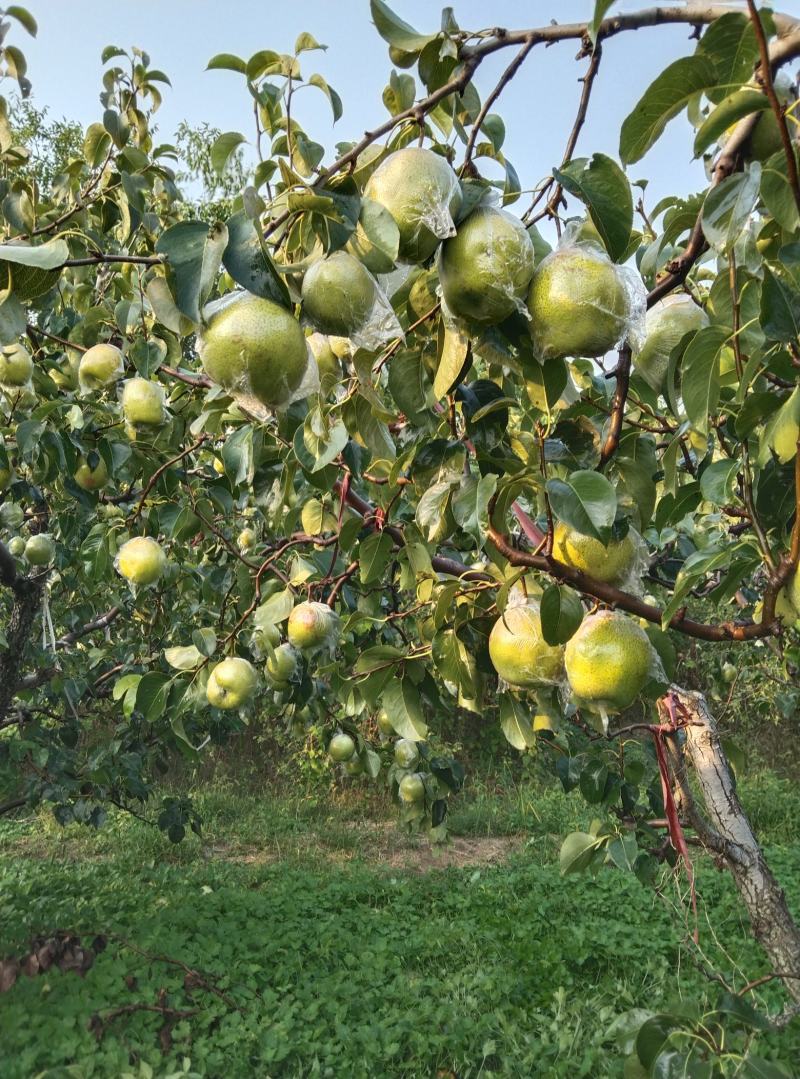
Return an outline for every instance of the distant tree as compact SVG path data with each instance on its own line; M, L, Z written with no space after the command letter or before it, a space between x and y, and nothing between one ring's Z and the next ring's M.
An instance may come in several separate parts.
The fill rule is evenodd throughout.
M52 120L49 106L38 107L32 99L13 95L9 103L9 123L15 142L26 148L29 156L26 164L17 171L17 176L24 179L33 178L41 191L50 191L54 181L67 167L69 162L81 156L84 136L82 127L78 122L65 119Z
M210 221L230 216L235 198L240 195L248 177L242 150L238 149L228 158L223 171L217 171L212 160L212 148L222 134L220 130L204 122L194 126L183 120L178 126L175 139L179 165L175 178L182 186L185 198L199 216Z

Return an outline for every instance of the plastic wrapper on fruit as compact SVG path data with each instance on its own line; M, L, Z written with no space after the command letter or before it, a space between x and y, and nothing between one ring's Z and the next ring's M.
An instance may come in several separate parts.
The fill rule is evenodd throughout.
M440 241L456 234L454 219L462 202L458 177L444 157L427 148L419 147L406 147L390 154L371 175L364 190L365 196L384 206L394 218L400 233L399 260L403 262L419 263L427 261L434 253Z
M364 322L348 336L354 346L369 351L377 351L395 339L406 339L402 327L386 294L375 278L375 290L373 304Z
M609 716L625 711L644 693L655 687L666 687L669 683L660 657L639 620L619 610L603 609L587 616L565 646L565 667L569 689L568 699L579 708L598 717L603 730L607 732Z
M534 270L534 248L528 232L518 217L482 201L459 225L455 236L442 244L437 255L437 267L443 305L452 317L464 323L465 327L488 327L497 325L516 313L529 319L526 297Z
M502 684L521 689L535 689L542 686L559 685L563 682L563 645L550 645L544 640L541 623L539 600L524 595L521 590L511 592L505 609L494 625L489 637L489 650L490 658Z
M559 521L554 530L553 555L559 561L586 574L596 580L609 584L631 594L640 596L644 594L643 579L649 568L649 553L645 540L630 524L624 531L620 529L605 545L595 538L578 532Z
M647 293L641 277L635 269L614 263L600 245L590 240L576 240L573 233L567 233L557 247L541 261L534 272L527 298L534 350L541 360L571 357L598 358L627 344L636 352L644 342Z
M198 336L197 351L204 369L211 379L221 387L243 411L264 423L273 413L286 410L290 405L319 391L319 372L316 361L299 323L292 313L275 303L257 297L243 290L235 290L206 305L203 312L203 329Z
M666 297L647 312L645 322L645 337L640 348L633 357L633 368L657 393L663 389L669 365L670 354L686 334L697 331L707 325L709 321L705 312L688 293L676 293Z
M305 272L302 284L302 303L303 321L322 333L348 338L355 348L376 351L391 340L403 336L402 328L385 293L374 276L357 258L345 251L338 251L314 262Z

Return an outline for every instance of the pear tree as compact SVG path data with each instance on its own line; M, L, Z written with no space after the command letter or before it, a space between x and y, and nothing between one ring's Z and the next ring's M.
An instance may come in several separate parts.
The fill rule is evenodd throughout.
M176 754L193 762L248 724L264 724L288 742L313 729L341 783L383 783L402 823L444 839L449 801L463 787L464 770L439 734L444 719L474 712L524 754L536 752L598 815L591 832L564 837L563 872L618 868L649 884L666 872L682 873L696 902L689 840L730 871L772 975L786 988L786 1023L800 1006L800 931L739 803L728 754L706 697L680 685L680 654L695 641L734 667L736 648L763 641L779 656L790 682L800 670L800 185L797 146L800 112L789 75L800 56L800 19L755 4L695 3L621 11L601 0L587 23L464 29L447 7L438 27L418 32L380 0L370 0L371 19L389 51L389 78L371 130L353 139L339 94L313 67L318 40L303 32L291 51L212 56L204 87L224 78L241 89L243 131L222 132L209 150L212 169L222 178L248 145L254 164L223 220L201 220L180 190L176 149L156 134L156 114L170 80L140 48L103 50L102 112L51 182L35 174L3 100L0 112L0 267L0 814L44 803L59 821L102 825L109 804L158 818L159 780ZM581 67L582 86L562 160L521 178L504 151L503 93L550 47ZM619 88L630 98L615 157L592 149L592 93L626 35L654 35L667 23L688 29L685 54L643 85ZM685 156L706 162L706 186L650 203L640 163L669 123L685 131ZM630 1074L679 1074L666 1067L703 1068L715 1050L700 1035L664 1049L679 1018L660 1018ZM17 5L0 16L5 78L30 91L18 38L37 24ZM303 89L325 96L341 139L332 155L303 127ZM173 840L199 824L184 800L165 817ZM509 61L482 98L475 79L496 53ZM738 971L728 974L730 992L748 988Z

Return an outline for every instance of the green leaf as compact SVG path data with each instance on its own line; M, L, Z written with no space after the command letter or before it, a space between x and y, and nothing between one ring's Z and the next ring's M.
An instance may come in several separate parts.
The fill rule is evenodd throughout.
M761 181L761 164L755 160L749 164L745 171L729 176L710 190L704 201L701 216L703 231L710 244L723 253L730 251L746 226L758 200Z
M211 58L208 63L206 70L229 70L244 74L247 68L244 60L236 55L227 53L220 53Z
M38 25L36 20L30 12L24 7L17 5L10 5L5 8L5 16L12 17L20 23L31 36L36 37L38 30Z
M392 555L394 544L392 538L385 532L376 532L364 539L359 545L358 553L359 575L362 584L370 584L381 578Z
M225 473L234 485L248 484L252 482L255 470L253 448L253 429L251 425L244 425L226 437L221 451L221 455L225 468Z
M560 874L565 875L584 871L591 863L595 855L599 843L604 842L596 837L582 832L575 832L568 835L563 841L559 855Z
M422 50L437 35L424 35L420 34L396 15L383 0L370 0L370 8L373 21L381 37L391 45L404 52L416 53Z
M405 658L405 653L396 647L387 645L378 645L366 649L358 658L355 663L353 669L355 674L368 674L381 668L401 662Z
M566 190L583 201L612 259L617 260L625 253L629 242L633 223L633 200L629 183L620 166L612 159L601 153L595 153L591 159L579 158L572 161L562 169L553 169L553 174Z
M413 741L424 741L428 735L428 728L423 718L420 695L415 685L407 678L396 678L383 692L382 703L397 734Z
M471 475L463 479L451 502L453 516L460 527L474 539L477 546L482 547L489 524L488 515L488 505L496 490L498 478L493 472L479 478Z
M784 231L794 233L800 223L800 217L792 188L787 175L786 159L783 149L765 161L762 168L761 195L763 203Z
M170 683L169 677L161 672L151 671L144 675L138 685L136 695L136 710L142 713L146 720L151 723L155 722L163 715Z
M391 214L381 204L365 197L361 203L358 224L348 243L348 250L367 265L372 273L389 273L394 269L398 254L400 235L398 226Z
M168 284L164 277L152 277L148 283L145 290L147 298L157 321L162 325L180 337L186 336L194 331L195 324L182 313L176 305Z
M542 631L545 641L551 645L564 644L575 634L583 619L584 611L578 595L569 587L551 584L544 590L540 602L540 612Z
M217 640L216 634L211 628L200 628L193 631L192 636L193 643L200 653L205 657L209 657L213 655L216 648Z
M750 1052L745 1061L741 1075L753 1079L790 1079L790 1073L780 1066Z
M761 293L761 327L768 340L790 344L797 341L800 330L800 288L785 264L773 264L763 266L764 276ZM791 249L796 249L800 254L800 244L792 244ZM784 247L781 252L782 262L785 254L788 250Z
M88 165L92 168L97 168L105 159L111 147L112 141L109 134L101 123L93 123L87 128L83 145L83 154Z
M700 486L703 497L718 506L727 505L731 500L737 475L740 468L740 462L735 458L731 460L722 460L714 462L705 469L700 480Z
M728 12L713 22L702 35L697 46L697 53L711 59L716 71L716 86L708 88L707 97L716 104L726 97L734 87L740 87L751 79L758 56L758 46L750 19L743 12ZM768 38L773 31L772 21L766 9L762 9L761 18Z
M598 30L608 11L616 0L595 0L594 10L592 18L587 29L588 35L593 45L596 43Z
M553 511L558 518L582 534L590 536L605 544L609 542L617 508L616 491L608 479L599 473L591 470L580 470L573 473L568 480L552 479L547 482L547 490Z
M296 40L294 50L296 56L306 51L327 50L327 45L321 44L317 42L313 35L307 32L301 32Z
M357 433L361 435L374 460L383 460L394 461L396 454L395 444L386 424L374 414L373 405L359 392L352 402L357 425Z
M529 364L525 374L526 381L525 386L527 394L534 408L548 414L552 411L566 388L568 379L568 368L565 360L549 360L543 364L536 362Z
M638 847L635 834L632 833L609 841L607 850L609 856L616 866L625 871L633 872L638 852Z
M257 631L263 632L287 619L294 605L294 597L292 591L288 588L276 593L260 604L254 613L254 625Z
M297 429L294 440L295 450L302 465L312 472L317 472L332 462L344 448L348 440L348 432L344 423L337 417L326 417L320 408L313 408L309 412L302 426Z
M620 139L620 158L625 165L639 161L665 130L666 124L682 110L697 93L716 83L716 70L712 61L702 54L679 59L668 66L650 85L631 113L623 122Z
M222 262L226 270L238 284L253 294L273 301L290 310L292 305L287 286L279 274L259 234L257 224L249 218L244 211L239 211L227 220L228 241L222 256Z
M697 332L685 351L682 363L683 370L681 388L686 413L695 430L702 434L708 434L708 416L716 410L719 399L720 381L719 371L721 351L728 341L729 333L726 327L712 325Z
M13 343L24 333L27 321L25 310L16 295L11 292L0 304L0 344L9 345ZM16 436L19 442L19 435Z
M441 321L438 338L438 363L433 388L436 399L440 400L454 389L465 376L471 364L471 343L468 337L459 331L446 328Z
M382 100L387 109L393 116L405 111L413 105L416 93L415 81L412 76L392 70L389 82L382 94Z
M244 70L249 81L253 82L266 74L279 74L282 69L281 55L273 50L259 50L249 58ZM271 89L267 83L266 86L262 86L262 91Z
M427 541L434 542L440 538L441 534L440 527L445 518L453 487L453 480L440 480L429 485L419 499L415 513L415 519Z
M156 251L166 257L171 274L176 305L183 314L197 324L201 321L200 309L216 281L225 247L228 242L228 230L220 221L210 226L205 222L188 220L174 225L161 234L156 244Z
M713 109L697 131L694 142L694 153L697 158L734 124L752 113L770 109L770 103L762 91L752 88L742 88L724 99Z
M70 252L67 244L62 238L57 238L36 246L21 244L0 244L0 259L5 261L46 270L52 270L60 268L69 258Z
M529 711L520 700L507 693L500 696L500 717L502 730L509 743L515 748L521 751L535 746L537 741L536 735L532 728L529 716Z
M308 84L318 87L327 97L332 109L334 124L340 119L343 113L343 107L341 99L339 95L327 82L322 75L314 73L308 78Z
M194 644L189 646L178 646L165 649L164 656L169 665L179 670L193 670L202 662L203 656Z
M222 176L233 153L241 144L247 141L244 135L238 132L232 131L223 133L214 141L209 153L211 165L217 175Z

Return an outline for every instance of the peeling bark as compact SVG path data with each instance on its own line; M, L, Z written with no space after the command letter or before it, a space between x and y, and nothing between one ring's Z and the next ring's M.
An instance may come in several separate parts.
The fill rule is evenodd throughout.
M715 721L703 696L674 686L672 692L692 722L685 728L686 738L684 753L693 766L705 805L706 819L702 820L680 769L676 773L676 781L682 802L704 845L724 861L731 874L750 918L753 936L765 951L775 972L781 977L787 992L795 1001L800 1002L800 931L788 907L784 893L767 863L736 793L730 767L721 744Z

